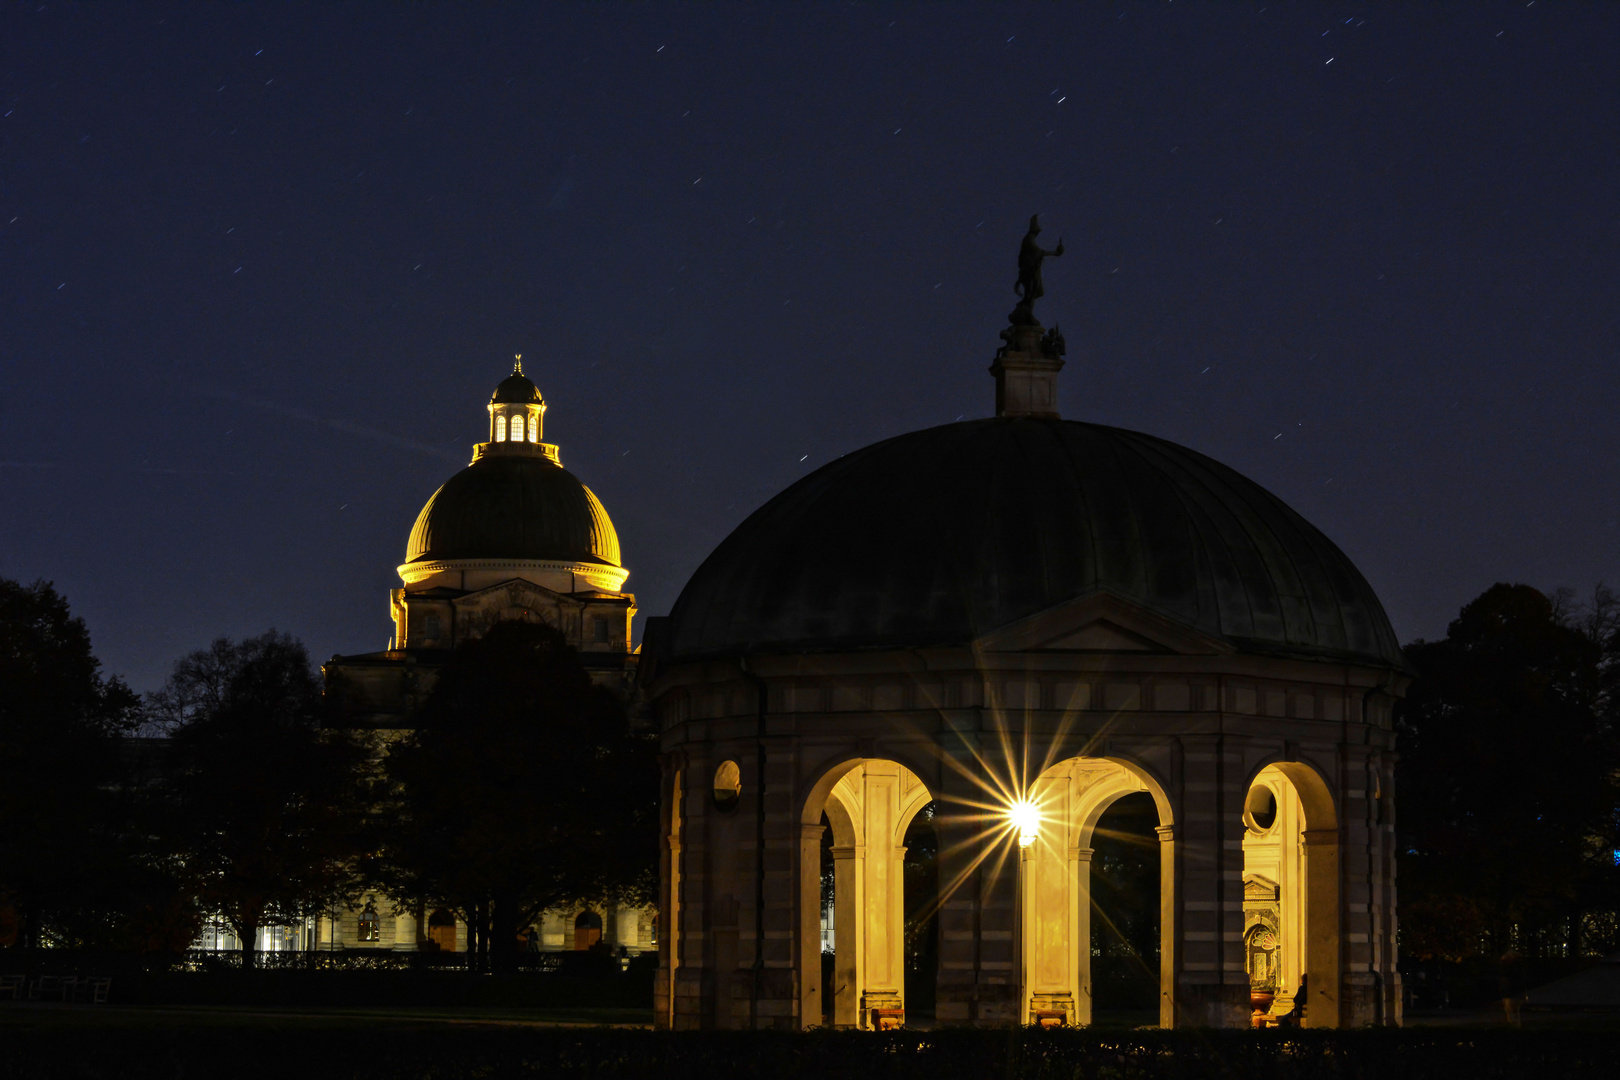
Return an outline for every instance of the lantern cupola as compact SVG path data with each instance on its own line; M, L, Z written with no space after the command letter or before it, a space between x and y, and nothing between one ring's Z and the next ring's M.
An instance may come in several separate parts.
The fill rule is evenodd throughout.
M505 444L524 444L536 448L542 446L543 422L546 404L537 386L523 374L520 354L515 361L512 374L502 380L493 393L488 406L490 417L490 445L495 448Z

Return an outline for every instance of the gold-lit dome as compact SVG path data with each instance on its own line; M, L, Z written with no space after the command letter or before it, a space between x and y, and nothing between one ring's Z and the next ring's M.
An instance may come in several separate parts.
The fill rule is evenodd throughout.
M600 499L572 474L542 454L485 454L444 484L425 504L411 532L406 563L476 559L518 559L591 562L617 568L620 564L620 549L616 531Z
M605 591L618 591L629 573L622 568L618 535L604 507L594 493L561 465L556 446L541 441L546 404L537 386L522 373L521 357L510 375L499 384L490 400L490 440L476 446L473 463L451 478L426 502L415 523L399 573L409 587L446 580L446 573L467 588L469 570L485 574L508 571L551 582L569 592L577 582Z

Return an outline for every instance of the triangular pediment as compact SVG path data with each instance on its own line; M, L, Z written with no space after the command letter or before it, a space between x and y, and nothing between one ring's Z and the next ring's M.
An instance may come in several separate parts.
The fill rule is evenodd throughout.
M998 629L978 639L977 647L990 652L1031 652L1154 653L1177 655L1225 655L1236 651L1227 641L1140 606L1112 593L1100 591L1053 607Z
M1065 651L1090 651L1109 652L1126 651L1159 652L1164 650L1155 641L1105 620L1099 619L1070 634L1047 643L1044 648Z
M578 600L523 579L517 578L472 592L457 598L454 603L458 608L467 609L544 607L549 609L564 604L579 606Z
M1252 875L1244 879L1244 900L1249 901L1276 901L1281 893L1277 884L1257 875Z

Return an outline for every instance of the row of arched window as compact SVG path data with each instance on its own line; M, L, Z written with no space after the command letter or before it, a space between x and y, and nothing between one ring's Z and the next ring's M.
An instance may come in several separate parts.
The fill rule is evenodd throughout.
M539 417L532 413L527 416L527 431L525 440L524 417L516 414L510 418L510 439L508 435L508 418L504 416L496 416L494 422L494 442L525 441L536 444L539 440Z

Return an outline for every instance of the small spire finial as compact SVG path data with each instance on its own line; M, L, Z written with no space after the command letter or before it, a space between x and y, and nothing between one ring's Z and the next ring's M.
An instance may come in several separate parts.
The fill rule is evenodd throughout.
M514 374L522 375L521 354L515 354Z

